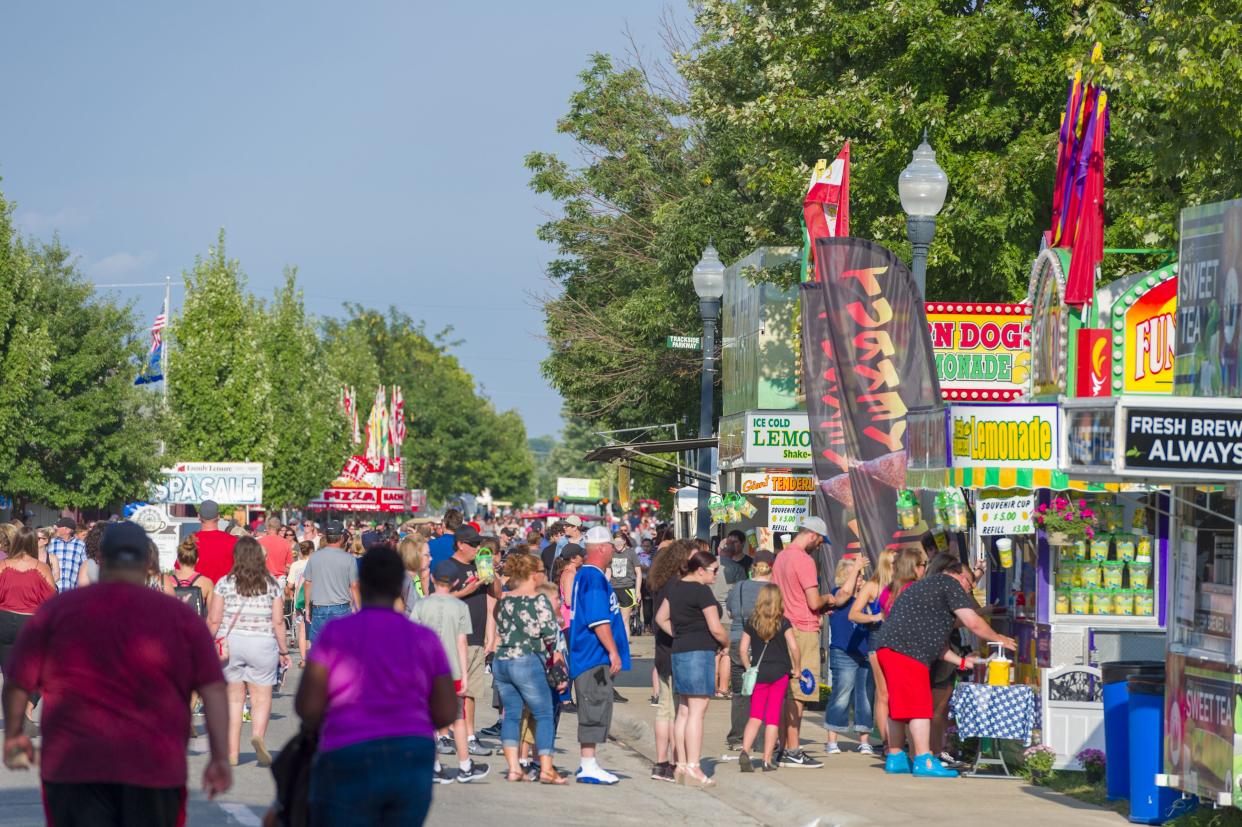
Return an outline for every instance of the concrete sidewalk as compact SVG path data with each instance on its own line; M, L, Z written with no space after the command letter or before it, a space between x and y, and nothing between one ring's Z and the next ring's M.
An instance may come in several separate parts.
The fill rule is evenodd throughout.
M884 775L882 760L848 752L832 756L825 756L822 712L811 711L802 725L803 743L808 753L826 764L822 769L782 768L774 773L741 775L735 762L721 761L729 724L729 701L712 701L705 724L703 764L706 772L716 778L718 786L706 792L766 824L777 825L902 825L915 821L931 824L952 824L962 827L1038 827L1057 822L1106 827L1119 827L1129 822L1118 814L1015 780L981 778L925 779ZM613 734L619 740L654 762L655 750L653 725L656 711L649 703L654 639L645 635L630 642L634 669L619 676L618 689L629 701L615 706ZM841 739L842 750L854 748L854 740ZM704 791L685 788L684 795L701 795ZM645 778L633 783L660 784Z

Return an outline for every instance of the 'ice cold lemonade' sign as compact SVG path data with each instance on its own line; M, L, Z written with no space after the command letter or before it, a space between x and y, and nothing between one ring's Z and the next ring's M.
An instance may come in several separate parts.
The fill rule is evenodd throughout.
M1125 463L1128 468L1168 469L1186 471L1201 469L1223 471L1242 471L1242 412L1220 411L1170 412L1166 410L1133 408L1129 410L1125 438Z

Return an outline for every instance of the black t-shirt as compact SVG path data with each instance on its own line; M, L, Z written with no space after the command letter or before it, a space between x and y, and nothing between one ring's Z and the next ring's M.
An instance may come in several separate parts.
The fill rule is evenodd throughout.
M935 574L914 583L904 590L894 603L879 633L873 648L888 648L931 666L944 652L956 619L954 612L959 609L974 609L974 603L957 580L946 574Z
M667 680L671 675L671 658L673 643L673 637L667 634L656 623L655 628L655 648L654 665L660 677ZM671 580L654 595L653 602L653 614L658 613L661 606L667 598L669 587L677 580Z
M668 586L667 596L670 606L670 618L674 633L673 653L707 650L714 652L719 646L709 630L703 611L709 607L715 607L719 616L720 607L709 586L701 583L677 579Z
M462 599L466 605L470 615L472 630L467 637L467 645L472 646L483 646L485 642L488 586L481 584L476 591ZM471 577L477 577L477 570L474 563L464 563L451 556L448 561L454 565L456 571L452 580L451 591L459 591Z
M792 627L787 619L782 618L780 629L772 639L766 642L761 639L749 620L744 624L744 633L750 636L750 662L752 667L758 666L757 683L771 683L792 672L792 660L785 634Z

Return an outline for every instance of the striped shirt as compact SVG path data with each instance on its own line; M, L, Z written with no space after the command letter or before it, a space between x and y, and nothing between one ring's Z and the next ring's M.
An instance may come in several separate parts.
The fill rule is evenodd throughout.
M64 540L54 537L49 543L47 549L48 554L55 555L59 564L59 579L57 585L58 591L64 592L77 587L78 573L86 558L86 549L82 540L75 538Z

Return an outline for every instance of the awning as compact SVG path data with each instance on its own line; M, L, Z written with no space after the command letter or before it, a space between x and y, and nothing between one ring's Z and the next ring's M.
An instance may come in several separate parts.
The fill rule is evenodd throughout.
M714 491L713 480L710 475L701 474L698 470L677 462L672 462L655 455L662 454L678 454L717 447L718 440L714 437L623 443L616 443L596 448L585 455L584 460L592 462L625 462L633 471L658 477L674 473L694 487L710 492Z
M583 457L587 461L609 462L636 454L678 453L716 447L717 443L716 437L653 441L636 443L619 443L596 448Z

